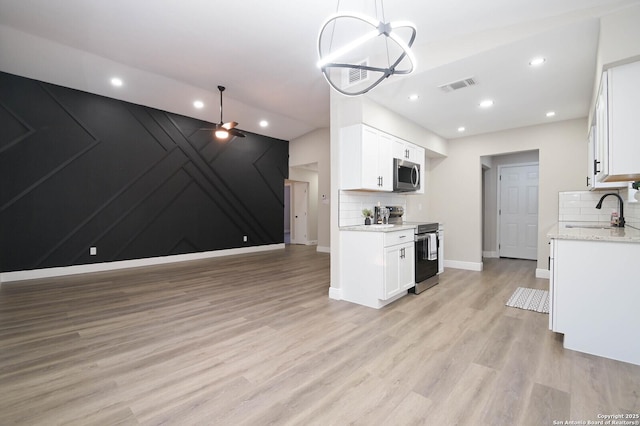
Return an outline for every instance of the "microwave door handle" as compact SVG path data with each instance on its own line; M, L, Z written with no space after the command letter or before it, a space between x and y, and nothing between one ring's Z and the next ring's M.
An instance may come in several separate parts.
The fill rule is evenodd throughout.
M419 177L419 170L417 165L414 165L412 169L411 178L413 187L417 187L419 183L420 178ZM415 175L415 181L414 178L414 173Z

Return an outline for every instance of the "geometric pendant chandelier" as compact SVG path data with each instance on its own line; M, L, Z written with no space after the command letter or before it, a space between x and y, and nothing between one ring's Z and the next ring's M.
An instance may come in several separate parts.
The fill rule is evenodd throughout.
M318 50L319 60L317 64L330 86L340 93L347 96L357 96L368 92L390 76L411 74L416 66L416 61L411 49L416 37L416 26L408 21L384 22L384 10L382 10L382 20L357 12L344 12L331 15L322 24L318 38Z

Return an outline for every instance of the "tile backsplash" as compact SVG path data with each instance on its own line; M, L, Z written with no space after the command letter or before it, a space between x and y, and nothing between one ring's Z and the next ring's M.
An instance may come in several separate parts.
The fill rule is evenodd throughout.
M595 206L603 195L612 192L617 193L624 199L624 212L627 225L637 228L640 226L640 203L636 202L629 202L627 199L627 190L589 191L571 191L559 193L559 221L576 222L609 222L611 217L611 212L618 212L618 198L610 196L603 201L602 209L596 209Z
M369 192L347 191L339 191L339 226L351 226L364 224L364 218L362 215L362 210L368 208L373 212L374 208L379 202L381 206L386 206L390 205L397 206L401 206L406 209L406 196L395 193Z

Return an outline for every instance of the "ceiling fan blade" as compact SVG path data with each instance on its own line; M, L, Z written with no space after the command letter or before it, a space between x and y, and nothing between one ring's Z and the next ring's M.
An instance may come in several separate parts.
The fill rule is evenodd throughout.
M245 137L245 134L239 130L237 129L232 129L234 128L230 129L229 130L229 134L233 136L240 137Z
M228 130L230 130L237 126L239 123L232 121L233 122L228 122L223 124L222 127Z

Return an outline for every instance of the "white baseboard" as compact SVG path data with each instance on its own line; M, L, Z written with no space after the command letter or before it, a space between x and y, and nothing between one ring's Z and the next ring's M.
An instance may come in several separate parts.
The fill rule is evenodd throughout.
M318 244L317 240L308 240L306 243L306 245L316 245Z
M281 249L285 249L285 243L229 249L186 254L139 259L70 266L0 273L0 283L70 275L95 272L99 272L138 267L164 264L211 258Z
M550 279L550 271L546 269L537 268L536 271L536 275L535 273L536 278Z
M445 268L450 268L467 270L481 272L483 269L483 262L468 262L462 261L446 260L445 258L444 263Z
M488 258L498 258L499 256L497 251L483 251L483 257Z
M340 288L330 287L329 290L329 298L331 299L338 300L342 300L341 290Z
M317 246L317 252L330 253L330 247L322 246Z

